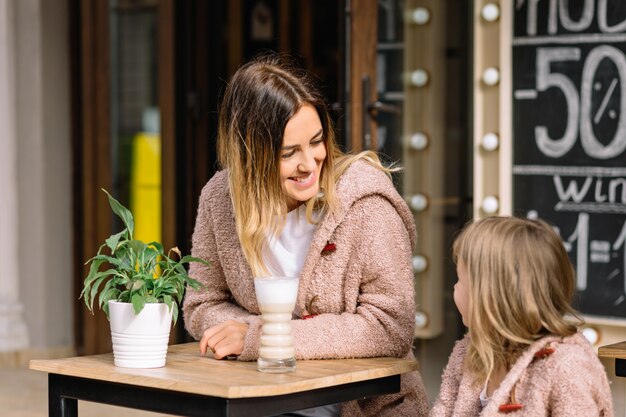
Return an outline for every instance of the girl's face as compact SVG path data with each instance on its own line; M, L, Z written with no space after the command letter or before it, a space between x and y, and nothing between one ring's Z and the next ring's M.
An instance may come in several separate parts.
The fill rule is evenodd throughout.
M467 327L469 327L468 307L469 305L469 281L466 268L461 260L459 260L456 267L458 279L457 283L454 286L454 301L462 317L463 324Z
M319 181L323 163L327 155L323 135L322 125L317 111L310 105L303 105L297 113L286 124L280 156L280 173L282 189L286 196L289 210L293 210L301 204L315 196L319 190Z

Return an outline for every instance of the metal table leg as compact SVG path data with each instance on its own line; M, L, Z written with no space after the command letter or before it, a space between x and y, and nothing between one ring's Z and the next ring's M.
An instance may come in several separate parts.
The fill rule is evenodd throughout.
M77 400L82 400L169 414L193 417L238 417L269 416L301 409L359 399L400 391L400 374L383 378L291 394L266 397L231 399L219 398L117 383L49 373L49 417L77 417Z

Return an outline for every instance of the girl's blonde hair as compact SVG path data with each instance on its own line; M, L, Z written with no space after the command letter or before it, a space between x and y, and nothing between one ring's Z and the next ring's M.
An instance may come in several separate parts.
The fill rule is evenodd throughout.
M496 369L507 369L528 345L548 334L567 336L575 333L582 321L570 304L575 291L575 274L561 239L553 229L543 221L509 217L487 217L468 225L455 240L453 247L453 257L466 271L469 283L468 323L470 340L465 365L476 378L477 383L483 382Z
M314 208L326 213L337 209L339 205L335 189L336 180L356 159L364 159L387 173L394 170L383 168L376 153L367 151L356 155L344 155L337 146L332 121L326 103L309 74L292 66L283 58L276 55L269 55L254 59L240 67L229 81L222 99L218 121L217 153L220 167L227 170L237 232L245 256L255 276L266 276L268 272L263 262L263 248L268 234L278 234L282 229L287 208L286 198L282 190L279 171L280 154L285 128L289 120L305 105L310 105L318 112L322 126L322 133L327 155L323 163L320 179L320 188L323 192L306 203L307 219L311 222Z

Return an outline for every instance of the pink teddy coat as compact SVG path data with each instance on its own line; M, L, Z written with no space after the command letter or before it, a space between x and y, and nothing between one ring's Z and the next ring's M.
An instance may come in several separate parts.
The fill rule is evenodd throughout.
M440 392L430 417L462 417L479 416L483 417L502 416L516 417L520 416L537 417L613 417L613 412L610 389L604 368L591 346L581 334L578 333L568 337L547 336L531 344L517 360L499 387L494 392L486 407L481 409L479 395L485 383L474 384L473 379L463 368L463 362L467 349L469 340L468 336L456 343L443 375ZM515 384L516 403L523 405L521 409L507 413L500 411L500 405L510 403L510 394Z
M312 302L311 311L319 315L307 320L295 319L292 324L297 359L351 358L392 356L413 358L412 345L414 326L414 289L411 259L416 236L412 213L385 174L364 161L357 161L342 175L336 187L341 206L339 210L324 217L316 229L301 273L296 311L306 312L307 306ZM208 287L198 291L188 290L183 306L186 330L198 340L206 329L230 319L248 323L249 327L239 360L250 361L257 359L261 321L256 300L252 272L245 258L237 236L226 171L220 171L208 182L201 193L195 229L192 239L192 255L212 262L209 268L193 262L189 273ZM341 416L424 416L428 414L428 403L419 373L413 372L402 376L401 393L342 403ZM334 251L323 250L329 242L334 244Z

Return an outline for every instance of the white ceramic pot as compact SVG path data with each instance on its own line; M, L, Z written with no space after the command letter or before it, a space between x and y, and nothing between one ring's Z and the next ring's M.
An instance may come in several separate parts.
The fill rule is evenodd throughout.
M115 366L130 368L157 368L165 365L172 319L172 312L164 303L151 303L145 304L144 308L139 314L135 314L132 304L114 301L109 301L109 315Z

